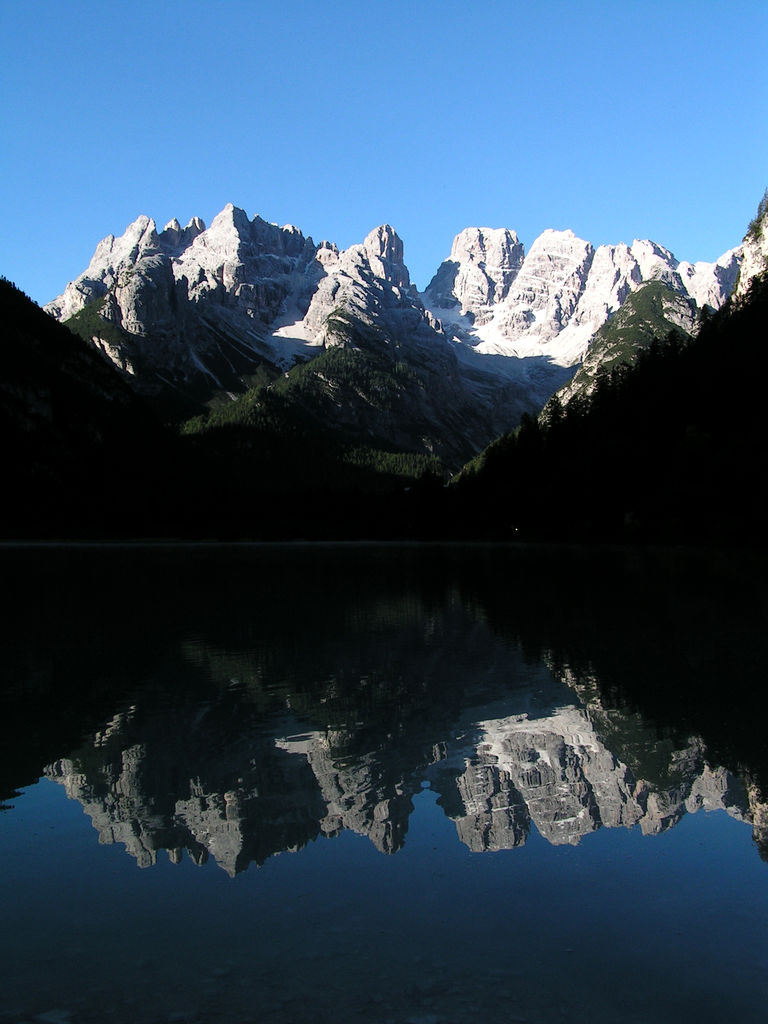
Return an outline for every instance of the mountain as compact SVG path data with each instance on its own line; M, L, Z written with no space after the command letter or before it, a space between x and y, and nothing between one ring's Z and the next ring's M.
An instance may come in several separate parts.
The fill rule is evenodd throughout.
M412 536L423 475L428 486L442 466L435 458L364 446L351 426L329 428L304 410L310 406L318 417L324 410L305 365L298 365L265 394L254 387L240 403L230 401L211 414L201 428L190 422L182 432L168 427L103 352L52 318L4 278L0 283L0 423L2 434L4 500L0 509L0 535L7 537L295 537ZM415 374L376 368L374 355L334 346L313 362L352 382L361 377L361 361L371 390L412 389Z
M174 221L159 233L152 221L140 217L119 240L111 236L100 243L87 270L46 308L96 344L133 382L138 391L181 416L202 412L207 404L230 400L253 385L271 385L294 367L336 348L360 352L360 373L350 372L349 359L341 380L330 360L313 369L314 395L305 397L303 413L336 425L359 441L392 445L401 450L438 454L456 467L513 421L502 403L498 414L479 407L461 374L458 362L439 324L425 311L409 281L401 240L389 225L377 228L360 244L340 253L331 243L316 245L293 227L277 227L228 205L207 230L198 220L181 229Z
M3 439L4 493L0 522L6 531L39 532L48 535L85 527L98 530L123 513L145 505L142 494L154 491L163 455L173 440L118 373L94 348L48 315L4 278L0 282L0 430ZM142 517L138 515L133 524L136 528Z
M500 434L514 428L525 414L536 414L551 395L570 380L589 348L592 337L644 282L661 282L693 309L721 306L738 277L742 250L734 249L714 264L678 262L667 249L647 241L596 248L567 231L545 231L526 252L513 230L469 227L455 237L450 256L421 295L411 283L401 239L390 225L378 226L360 243L340 252L330 241L316 244L293 226L278 227L228 204L207 229L198 217L183 227L174 219L160 232L150 218L140 216L121 237L108 236L98 246L89 267L45 308L95 344L138 390L171 418L182 419L228 403L256 386L264 395L288 375L291 407L300 418L351 443L436 456L454 470ZM336 349L355 355L327 358ZM308 366L295 382L297 364Z
M546 231L535 240L526 256L512 231L469 228L455 238L451 254L422 294L425 305L442 323L463 363L474 366L485 363L504 375L522 375L540 407L584 358L597 331L608 322L634 292L648 282L658 282L695 309L706 305L716 309L722 305L736 282L741 260L741 249L730 250L715 263L681 263L666 249L648 240L595 248L569 231Z
M142 868L156 864L158 851L166 849L173 863L181 862L184 849L198 865L211 858L231 877L272 856L348 830L366 837L383 854L396 854L405 844L415 798L426 777L456 829L457 839L474 852L519 848L534 830L552 845L575 844L599 828L639 827L644 835L659 834L675 826L688 813L719 810L754 825L757 838L763 806L750 800L745 783L725 768L707 764L704 743L694 736L682 749L656 738L657 732L640 719L610 708L615 719L635 727L637 739L662 756L662 786L635 772L601 738L587 712L562 687L564 704L529 715L525 691L494 706L495 716L479 720L466 712L427 754L414 738L397 748L377 733L378 746L367 755L349 754L340 739L350 742L346 732L312 728L307 720L290 721L294 735L268 735L248 707L240 709L240 723L228 726L226 755L209 729L201 728L182 711L184 743L158 742L157 725L179 735L178 717L172 729L163 716L153 725L135 711L117 714L74 756L46 765L44 776L63 785L69 799L79 800L104 844L120 843Z
M183 229L173 220L159 233L153 220L141 215L119 239L110 235L99 244L88 267L46 310L92 340L131 380L135 388L146 395L179 404L183 410L196 409L216 392L243 391L247 380L266 364L275 376L279 370L270 360L273 353L265 341L266 329L297 282L321 273L321 263L315 260L315 247L294 228L279 229L256 218L250 223L242 212L228 205L208 228L196 217Z
M713 264L685 264L651 241L596 249L570 232L545 232L527 252L510 229L469 228L457 235L451 253L422 295L412 285L399 235L384 224L344 252L229 206L211 224L170 222L162 231L142 216L119 238L110 236L99 245L89 266L48 308L60 325L9 285L3 289L4 353L3 403L10 500L3 506L4 529L25 535L411 537L507 531L511 523L529 532L569 529L622 532L621 522L716 529L715 521L759 528L747 481L762 425L751 415L761 401L750 389L759 376L760 269L768 265L765 198L742 244ZM475 492L466 473L459 498L443 495L441 476L461 467L491 442ZM736 506L702 469L709 452L739 496ZM751 369L736 388L723 392L723 354ZM538 436L530 423L557 389L561 400L546 407L569 424L542 422ZM642 377L624 380L611 369L641 359ZM679 340L643 357L674 326ZM560 494L569 494L577 511L566 523ZM679 345L701 327L704 344ZM675 451L687 472L677 473L670 459ZM615 399L621 390L626 409L619 417ZM736 460L726 450L725 437L741 453ZM483 495L473 511L468 494ZM510 433L522 422L519 444ZM704 513L691 508L696 493Z
M733 295L738 299L743 299L746 295L753 280L757 277L768 273L768 190L766 190L760 202L755 216L749 225L741 246L742 254L740 273Z
M768 273L754 278L744 295L731 299L718 313L704 314L693 339L679 333L655 339L636 352L634 365L626 365L622 351L622 324L630 326L632 309L597 340L619 361L613 370L597 375L595 386L581 392L581 401L551 402L541 419L526 418L518 432L496 440L458 479L457 522L467 518L468 510L483 508L491 534L589 539L599 537L701 540L729 543L763 542L766 523L760 472L767 442L763 395L766 372L765 324L768 319ZM660 313L668 297L650 284L635 297Z
M574 377L555 394L563 405L575 397L586 398L593 392L600 374L634 362L639 354L656 340L664 339L672 332L682 338L689 338L709 313L722 307L729 298L744 301L753 281L768 272L768 191L763 198L740 246L726 254L715 265L678 265L678 272L672 277L664 273L638 287L594 335ZM684 290L678 286L686 281Z
M585 398L594 390L601 371L609 372L618 366L634 362L638 354L656 339L664 338L673 330L684 338L689 338L695 329L699 312L693 299L676 292L660 279L643 284L629 295L617 312L596 331L578 369L572 379L555 394L563 405L575 397Z

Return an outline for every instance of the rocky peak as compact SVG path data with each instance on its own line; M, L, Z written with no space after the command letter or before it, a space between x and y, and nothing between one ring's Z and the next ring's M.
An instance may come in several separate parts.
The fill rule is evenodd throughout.
M113 235L108 236L100 242L95 251L88 269L96 274L103 270L114 270L127 263L134 263L149 250L155 250L159 243L155 222L150 218L142 215L129 225L123 235L117 238Z
M753 278L757 276L768 272L768 189L760 203L755 217L750 224L741 246L742 260L738 282L735 291L735 297L740 298L745 295Z
M649 240L634 240L630 250L639 267L643 281L659 280L676 290L683 290L680 276L677 272L678 262L670 251L654 242Z
M727 252L714 263L698 262L694 264L679 262L677 269L682 285L686 292L700 308L706 305L717 310L733 291L739 276L739 271L743 256L742 247L737 247Z
M220 213L216 215L209 228L197 238L196 242L208 248L216 249L220 254L233 256L237 254L243 242L249 239L251 231L251 224L245 212L229 202Z
M376 257L394 263L403 264L404 248L402 241L394 229L389 224L383 224L373 229L365 238L363 246L367 254L371 257Z
M279 256L298 257L310 248L314 256L315 246L311 239L306 238L298 228L292 225L285 225L281 227L274 223L269 222L256 215L250 225L250 236L259 254L268 253Z
M509 304L514 305L530 297L535 307L541 307L543 302L565 290L572 290L585 280L593 259L595 251L591 243L575 236L572 231L547 229L534 241L525 259L508 298Z
M178 252L190 244L200 234L205 230L204 222L198 217L193 217L183 229L175 216L165 226L163 230L159 235L159 241L164 250L172 252Z
M460 232L454 239L449 260L443 263L425 291L426 300L439 308L450 309L458 305L462 315L469 314L476 323L485 322L489 317L488 307L503 300L506 296L523 262L524 248L512 230L470 227Z
M563 230L550 228L543 231L535 240L527 256L539 257L543 254L552 259L582 259L583 252L594 252L593 246L587 241L576 236L572 230L568 229Z
M326 240L322 240L318 246L315 255L315 259L325 268L329 267L338 262L339 256L339 251L336 245Z
M454 397L464 388L475 409L454 433L469 437L467 422L488 416L489 427L478 445L517 425L521 412L536 412L573 374L572 368L583 359L598 330L645 281L661 281L679 294L717 308L731 291L737 275L742 250L735 250L714 264L679 264L670 251L648 240L596 248L570 231L547 230L535 240L527 255L515 232L505 228L468 227L456 235L449 254L421 297L411 285L402 241L391 225L383 223L342 253L328 241L317 246L296 227L269 222L229 203L208 226L195 217L183 228L174 216L158 234L154 221L142 215L119 238L109 234L99 245L87 269L46 309L64 321L98 299L94 314L128 334L110 356L121 368L129 363L147 387L168 387L236 393L264 357L285 369L331 345L370 346L409 353L454 394L451 415L463 403ZM750 260L742 276L743 289L758 268L767 266L765 208L748 236Z
M514 231L505 228L495 229L484 227L468 227L455 236L451 250L450 259L460 262L472 262L484 267L489 273L494 270L518 272L523 256L523 247Z
M362 249L369 262L374 273L390 283L403 288L408 288L410 284L409 273L404 263L404 247L402 241L394 229L389 224L383 224L376 228L367 235L362 245Z
M63 293L43 308L60 320L65 320L76 314L86 305L102 297L117 284L121 270L136 266L144 258L158 254L162 249L154 220L142 214L127 227L122 236L107 235L98 245L87 268L76 280L69 283Z
M595 250L590 243L576 237L572 231L560 231L549 229L535 240L499 312L501 329L506 336L513 337L533 329L539 343L549 342L566 326L575 309L584 287L594 256Z

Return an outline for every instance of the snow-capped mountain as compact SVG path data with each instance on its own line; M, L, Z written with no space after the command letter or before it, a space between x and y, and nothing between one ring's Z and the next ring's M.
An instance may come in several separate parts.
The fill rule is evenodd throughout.
M499 433L514 426L521 414L534 408L527 391L482 369L464 371L439 322L424 308L403 261L403 243L392 228L384 224L343 252L327 241L317 245L292 226L278 227L228 205L206 230L199 220L183 229L173 221L159 233L153 221L141 216L120 238L108 237L99 245L88 268L46 309L88 336L119 367L131 376L138 391L165 399L186 399L186 415L214 396L241 394L261 369L274 377L339 346L362 351L380 363L375 369L400 377L383 398L377 391L379 381L360 380L352 393L318 366L318 379L346 430L409 450L437 454L458 466Z
M545 357L554 366L573 367L582 360L596 331L618 310L630 294L648 281L659 281L697 305L718 308L729 295L737 279L742 256L741 246L728 252L715 263L681 263L666 249L648 240L596 248L568 231L547 230L535 240L526 256L515 235L505 229L472 228L464 231L455 238L450 258L445 261L422 295L425 306L441 321L462 359L476 364L478 356L504 356L513 368L520 359Z
M45 308L60 320L68 320L95 301L103 302L100 316L123 330L134 344L125 368L132 372L146 361L155 362L183 339L187 352L175 369L177 374L200 372L225 387L212 363L230 347L239 345L245 357L267 358L287 370L299 356L310 357L334 340L326 320L339 309L386 329L393 340L414 342L421 329L432 344L446 344L439 327L423 310L403 263L403 244L392 228L384 225L372 231L362 243L341 252L328 241L317 245L293 226L278 227L228 204L207 229L198 218L182 229L175 220L158 233L154 221L142 216L129 226L122 238L107 237L99 244L88 268Z
M555 395L563 406L575 397L587 398L595 388L601 369L609 371L620 365L633 363L639 351L646 348L656 339L663 339L674 331L682 338L694 336L700 308L690 296L671 289L663 280L652 280L642 284L637 290L631 292L618 311L607 320L592 337L580 365L571 379Z
M383 410L367 386L357 388L355 424L363 433L459 461L518 423L523 412L534 413L574 375L596 333L637 289L649 281L661 282L694 310L704 305L718 308L733 290L744 258L742 245L712 263L681 263L666 249L650 241L596 247L567 231L545 230L526 252L513 230L469 227L456 236L449 256L421 295L410 282L401 239L388 224L374 229L362 243L341 251L327 240L317 244L294 226L277 226L228 204L208 228L196 217L183 228L175 219L159 232L153 220L140 216L120 237L108 236L99 244L87 269L45 308L87 336L146 393L175 398L188 410L217 396L241 394L265 367L274 377L337 346L371 352L416 374L418 385L398 407ZM397 416L411 424L395 438ZM329 398L338 384L323 378Z
M288 297L308 304L308 294L322 271L322 261L315 259L317 248L295 228L270 225L257 217L250 221L242 211L228 204L208 228L196 217L183 230L174 219L159 233L153 220L141 215L119 238L109 235L98 246L87 269L45 308L64 322L95 306L98 315L92 339L116 364L147 386L161 382L183 388L242 390L242 379L273 352L265 342L268 325L277 317ZM101 330L101 322L114 330Z

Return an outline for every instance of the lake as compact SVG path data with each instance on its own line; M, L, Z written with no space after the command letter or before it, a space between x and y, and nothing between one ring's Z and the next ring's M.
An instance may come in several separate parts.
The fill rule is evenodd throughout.
M0 810L0 1020L5 1024L369 1022L380 1024L765 1021L768 1002L768 644L765 557L753 552L476 545L154 545L5 547L0 562L9 608L2 622Z

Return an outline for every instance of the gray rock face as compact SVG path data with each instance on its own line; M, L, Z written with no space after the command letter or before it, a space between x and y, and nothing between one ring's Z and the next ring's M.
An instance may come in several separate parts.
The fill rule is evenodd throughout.
M116 282L119 272L132 266L146 254L155 250L157 245L157 236L154 222L145 216L141 216L126 229L120 239L111 234L99 243L87 269L74 281L69 283L62 294L45 306L46 310L59 320L67 320L91 302L103 297Z
M45 308L60 320L67 320L95 300L107 297L104 317L122 328L133 339L145 339L161 352L152 362L158 366L171 341L183 336L191 348L189 366L206 372L206 353L216 332L229 336L233 345L270 355L276 362L290 365L297 347L323 347L322 327L330 311L349 302L372 322L384 307L391 312L403 305L408 331L422 321L440 339L411 290L408 271L403 261L403 243L388 224L373 230L362 244L342 254L328 241L317 246L294 226L279 227L256 217L250 222L244 212L229 203L207 230L198 218L182 229L175 219L158 235L153 220L140 216L118 240L111 236L100 243L87 270ZM297 329L291 338L290 324Z
M280 228L256 217L250 222L244 212L229 204L208 228L196 217L183 229L175 219L159 233L151 219L140 216L119 239L111 235L100 243L86 271L67 286L66 291L45 308L60 320L68 320L94 301L103 300L100 317L122 332L107 345L95 334L94 339L119 368L131 367L137 387L151 393L166 384L204 396L214 390L243 390L243 378L273 353L263 341L267 326L275 319L289 295L306 307L312 286L324 272L313 242L291 226Z
M45 775L63 785L69 798L79 800L104 844L122 844L141 868L156 864L158 851L166 850L172 862L179 862L185 850L196 864L205 863L210 856L231 877L253 862L260 864L277 852L297 850L318 836L325 808L305 760L285 754L269 741L243 736L243 746L210 763L198 749L196 760L189 761L188 743L195 730L194 716L180 725L178 743L136 725L130 713L116 716L92 741L102 759L97 773L83 773L75 759L63 759L47 767ZM211 784L211 774L219 785Z
M275 374L334 347L359 348L383 358L385 365L409 368L383 405L361 385L337 403L333 384L318 377L319 389L327 388L337 426L408 450L438 454L457 467L520 417L514 405L498 401L488 409L478 405L473 383L468 383L439 323L426 311L410 281L401 239L390 225L383 225L342 253L328 241L317 245L292 226L277 227L229 204L207 229L197 220L183 229L172 220L159 235L152 221L142 216L118 240L111 236L99 245L88 269L46 308L61 320L77 315L93 301L101 304L90 336L103 353L131 376L136 389L150 395L186 396L201 402L223 393L233 396L247 388L248 378L266 361ZM480 373L488 391L494 391L494 379Z
M536 239L503 305L499 327L505 337L519 337L534 328L540 343L545 344L560 334L572 317L584 288L594 255L594 250L591 244L575 237L572 232L547 231Z
M422 296L425 306L441 323L467 375L482 367L502 376L532 403L519 411L538 412L552 394L568 383L578 365L588 359L592 340L635 290L650 281L661 281L683 301L718 308L730 294L739 272L741 249L726 254L715 264L679 263L669 251L649 240L595 248L569 231L546 231L536 239L526 255L513 233L484 229L467 229L456 236L449 259L444 262ZM480 387L476 388L479 400L490 400Z
M413 345L419 343L433 346L435 356L445 358L450 352L438 325L427 316L415 292L411 287L407 268L403 262L403 243L390 225L383 225L370 233L361 245L354 245L340 254L335 250L324 250L323 276L317 280L305 309L301 304L293 306L288 317L274 324L270 337L275 350L282 344L292 349L303 345L311 353L326 346L343 343L338 335L338 324L327 323L334 314L377 331L383 346Z
M367 837L380 852L390 854L397 852L403 844L413 806L406 781L401 777L393 777L381 761L372 756L363 757L350 764L334 755L334 747L344 738L325 733L311 733L298 740L280 738L277 742L278 747L307 762L315 778L326 809L319 826L324 835L333 836L346 829Z
M423 294L425 305L441 320L466 361L478 355L504 355L510 362L507 372L523 359L545 356L556 365L570 367L581 361L593 335L621 306L630 293L648 281L659 280L676 293L693 300L699 307L705 303L717 309L730 294L738 274L742 250L731 250L715 264L678 262L669 251L651 241L635 241L632 245L594 246L566 231L547 231L537 238L526 255L516 248L502 287L495 288L479 268L476 235L492 234L486 229L468 229L457 236L450 256Z
M425 303L443 309L458 309L461 315L469 315L475 323L482 323L491 316L490 308L505 298L522 265L524 250L515 233L506 229L467 228L454 239L449 259L443 263L425 292Z
M572 376L599 328L612 318L630 294L649 281L660 281L686 301L718 307L734 287L741 266L740 290L766 259L758 236L712 263L679 263L669 251L649 240L596 248L568 231L545 231L526 252L513 230L468 227L456 236L450 254L421 297L411 284L401 239L390 225L377 226L361 243L341 252L330 242L315 243L293 226L278 227L228 204L207 229L198 217L183 227L173 219L159 233L153 221L142 215L118 238L110 235L98 245L88 268L45 308L60 320L67 320L94 303L101 303L92 338L105 355L131 375L133 386L150 394L169 390L204 402L214 395L241 393L262 362L283 370L335 346L370 347L414 366L423 377L423 416L407 401L397 414L409 421L407 444L416 450L440 452L457 463L518 422L524 412L535 413ZM362 429L400 444L403 439L367 398L352 416ZM114 330L100 331L102 321Z
M768 191L760 204L757 215L750 226L741 246L742 256L740 271L735 291L735 297L739 299L746 295L751 282L756 276L768 273Z
M686 813L720 808L741 819L749 816L748 803L742 784L726 769L713 769L704 763L697 743L675 754L677 781L670 788L660 789L639 778L604 745L588 715L576 706L557 709L551 716L537 720L520 716L481 723L482 737L463 774L457 781L465 813L456 817L458 835L475 851L513 848L525 842L532 823L551 844L576 844L587 834L603 827L640 827L644 834L658 834L675 824Z

